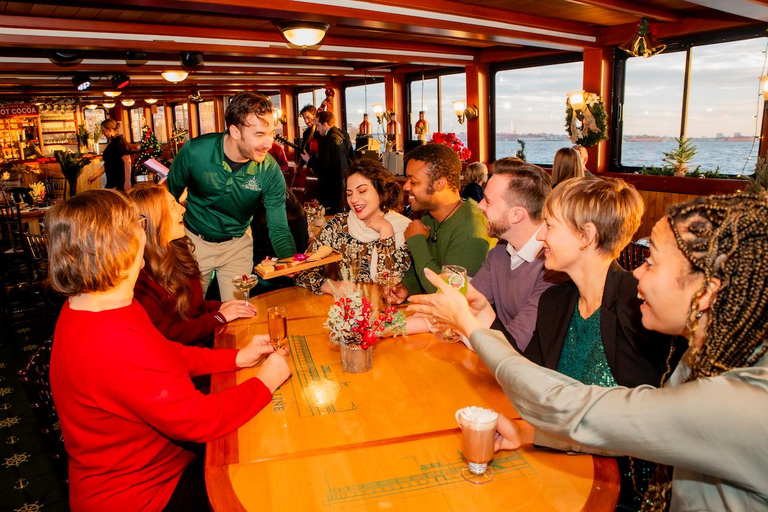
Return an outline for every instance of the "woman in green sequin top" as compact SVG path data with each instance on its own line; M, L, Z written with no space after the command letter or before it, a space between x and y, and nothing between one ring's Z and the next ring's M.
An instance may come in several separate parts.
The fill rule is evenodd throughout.
M644 208L642 199L637 191L623 180L591 177L566 180L555 188L546 201L543 214L545 225L536 237L544 242L545 268L567 273L571 280L548 289L540 298L536 329L524 355L533 362L561 373L586 384L606 387L621 386L634 387L645 384L660 386L672 338L645 329L642 324L636 279L616 263L615 259L639 227ZM634 510L640 507L640 497L634 491L628 460L619 460L622 477L622 494L618 510ZM636 460L636 484L643 490L653 468Z

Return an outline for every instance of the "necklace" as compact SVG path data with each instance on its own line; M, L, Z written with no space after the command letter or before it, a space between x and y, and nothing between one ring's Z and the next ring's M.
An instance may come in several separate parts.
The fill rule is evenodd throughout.
M453 213L458 207L462 203L461 199L460 199L445 218L440 222L436 226L434 234L430 238L433 243L436 243L438 239L438 232L443 223L450 218Z
M589 318L601 305L603 297L604 291L604 284L597 299L593 304L588 303L584 297L580 295L579 300L579 310L582 318ZM584 304L584 308L582 309L581 305L582 301Z

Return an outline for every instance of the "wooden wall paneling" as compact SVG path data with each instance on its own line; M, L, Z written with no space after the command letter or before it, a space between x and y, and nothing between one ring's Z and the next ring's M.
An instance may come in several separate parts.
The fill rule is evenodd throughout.
M613 48L592 49L586 48L583 53L583 86L585 91L596 93L602 97L606 109L610 110L612 92ZM601 172L608 170L611 139L598 144L588 149L588 167ZM611 126L611 114L609 110L608 126Z
M477 106L479 114L477 119L465 121L467 133L468 148L472 152L471 161L489 162L490 110L490 89L489 85L490 69L489 63L469 65L465 67L466 77L466 106Z

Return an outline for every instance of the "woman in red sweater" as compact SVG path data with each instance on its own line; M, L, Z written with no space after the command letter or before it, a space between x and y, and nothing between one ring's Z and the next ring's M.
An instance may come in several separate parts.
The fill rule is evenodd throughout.
M204 300L199 267L191 252L192 245L187 238L182 220L185 209L163 186L145 183L133 187L128 193L140 213L146 217L146 245L144 253L144 267L141 271L134 291L135 297L147 312L154 325L168 339L185 344L202 343L210 346L215 327L239 318L250 318L256 314L256 310L251 304L241 300L233 300L224 302Z
M61 311L55 331L50 370L51 385L69 458L70 504L73 511L134 511L209 510L201 459L178 442L207 442L237 429L270 402L273 391L290 376L285 348L273 353L267 336L257 336L246 346L238 350L213 350L168 342L154 326L145 311L133 297L134 286L144 262L144 221L124 194L110 190L90 190L52 207L47 216L50 282L56 291L68 297ZM252 366L269 354L256 376L222 393L204 395L195 389L191 376L230 371Z

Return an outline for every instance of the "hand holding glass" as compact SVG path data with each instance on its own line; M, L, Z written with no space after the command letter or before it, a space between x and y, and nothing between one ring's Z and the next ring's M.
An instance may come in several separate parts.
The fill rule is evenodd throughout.
M440 275L445 282L455 288L465 296L467 292L467 272L465 268L457 265L443 265ZM441 341L453 343L461 340L461 335L450 328L434 333Z

